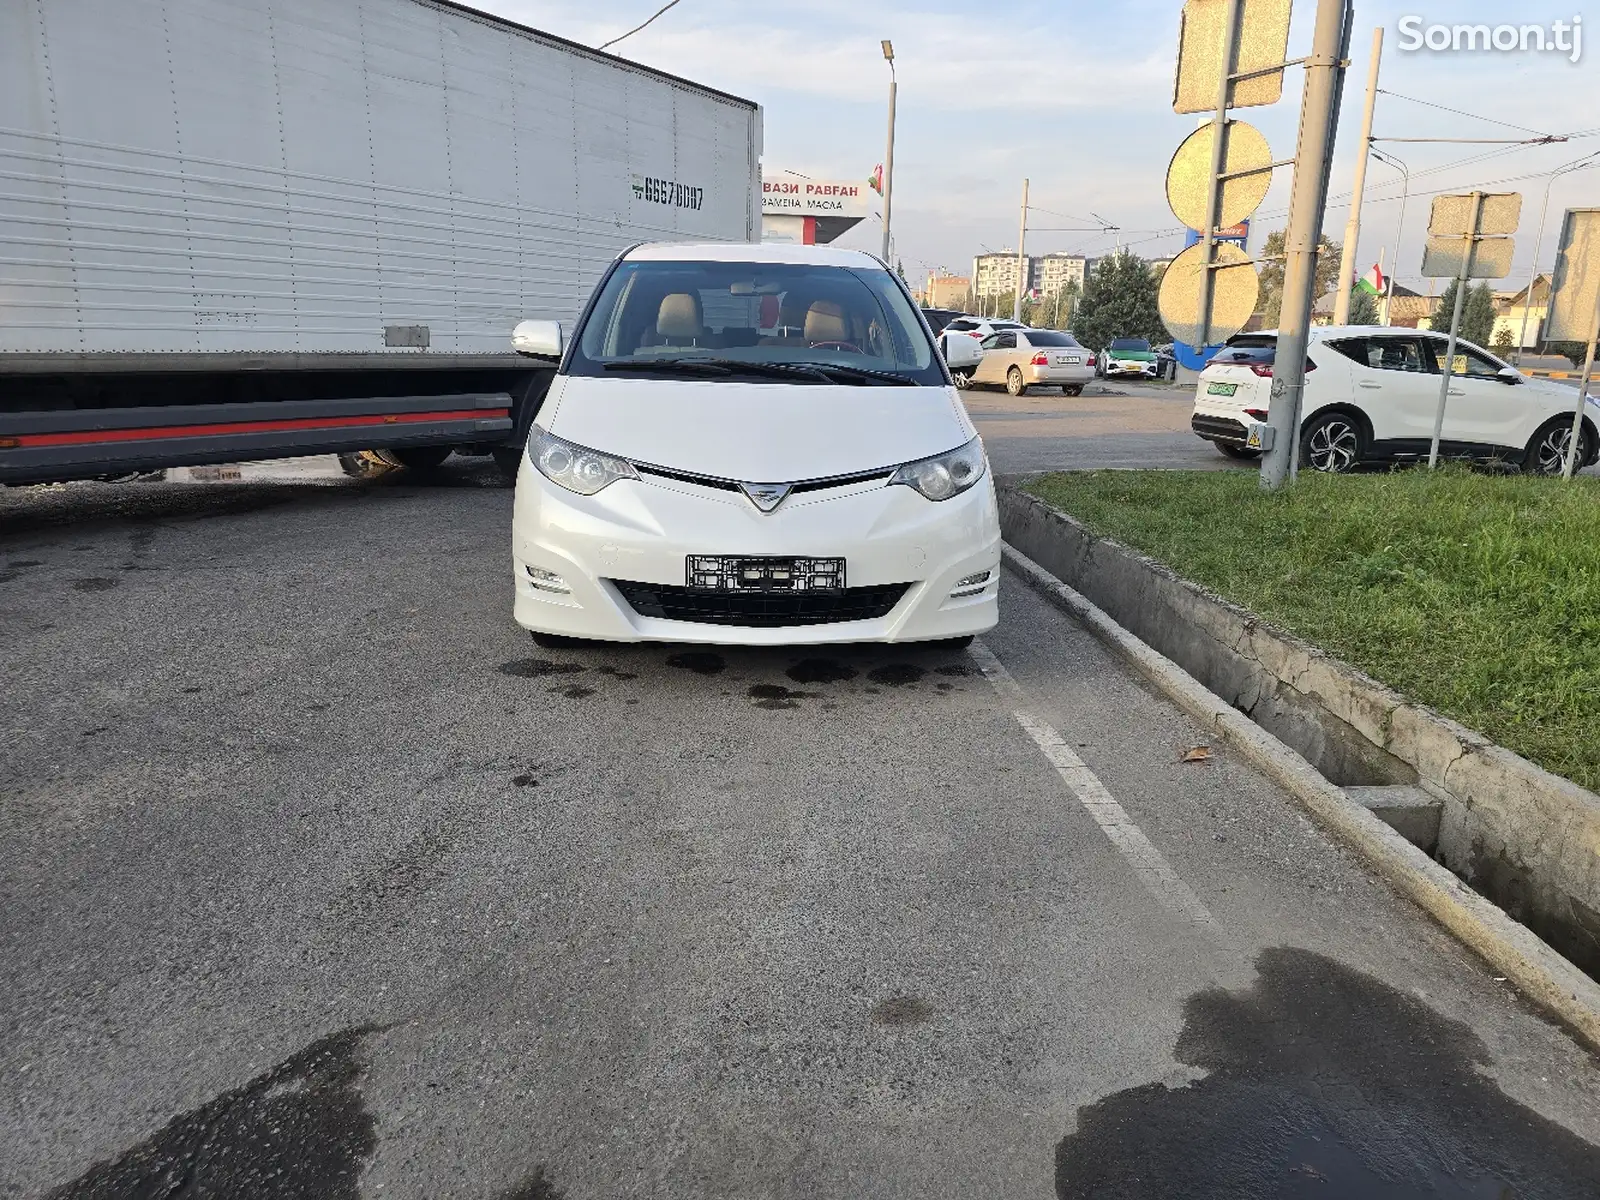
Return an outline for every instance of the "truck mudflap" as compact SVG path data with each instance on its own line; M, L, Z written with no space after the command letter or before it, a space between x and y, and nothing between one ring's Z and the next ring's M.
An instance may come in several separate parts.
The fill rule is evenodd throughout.
M104 409L71 409L0 414L0 483L25 483L87 478L167 467L395 447L503 442L514 433L513 400L506 392L422 396Z

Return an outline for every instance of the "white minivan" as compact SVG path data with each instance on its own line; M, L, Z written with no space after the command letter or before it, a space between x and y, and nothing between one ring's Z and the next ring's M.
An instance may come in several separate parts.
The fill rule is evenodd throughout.
M1448 345L1446 335L1423 330L1389 327L1316 327L1309 336L1300 438L1300 462L1315 471L1343 472L1365 463L1415 460L1429 455ZM1441 439L1441 453L1447 457L1512 462L1531 472L1553 474L1561 472L1578 402L1577 389L1529 377L1477 346L1458 339ZM1191 428L1231 458L1258 457L1246 444L1248 423L1267 421L1278 334L1271 331L1236 335L1207 363L1199 378ZM1580 468L1596 462L1600 405L1589 399L1577 456Z
M516 621L540 638L751 644L964 641L996 625L1000 538L995 494L983 448L917 307L897 276L867 253L822 247L765 244L659 245L631 248L609 267L566 346L555 322L523 321L512 338L521 353L561 357L559 371L530 433L516 484L512 533Z

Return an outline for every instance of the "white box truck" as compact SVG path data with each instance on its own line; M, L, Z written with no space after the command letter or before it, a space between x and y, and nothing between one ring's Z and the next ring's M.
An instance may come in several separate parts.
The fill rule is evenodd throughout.
M114 476L168 466L366 449L422 467L461 447L514 463L554 366L514 354L509 333L525 317L574 322L592 288L619 251L640 241L760 241L761 112L757 104L444 0L0 0L0 483Z

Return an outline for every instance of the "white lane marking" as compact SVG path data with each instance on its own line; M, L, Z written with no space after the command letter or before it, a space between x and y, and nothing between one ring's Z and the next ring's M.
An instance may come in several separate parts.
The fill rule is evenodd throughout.
M994 654L980 641L975 641L968 650L1023 728L1113 844L1129 862L1140 880L1162 904L1193 923L1215 929L1216 921L1170 864L1054 727L1039 716L1029 698Z

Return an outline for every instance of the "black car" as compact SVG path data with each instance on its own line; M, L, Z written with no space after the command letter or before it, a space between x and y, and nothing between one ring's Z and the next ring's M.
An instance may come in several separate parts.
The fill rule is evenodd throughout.
M951 321L968 315L959 310L932 308L923 308L922 313L934 335L939 335Z

